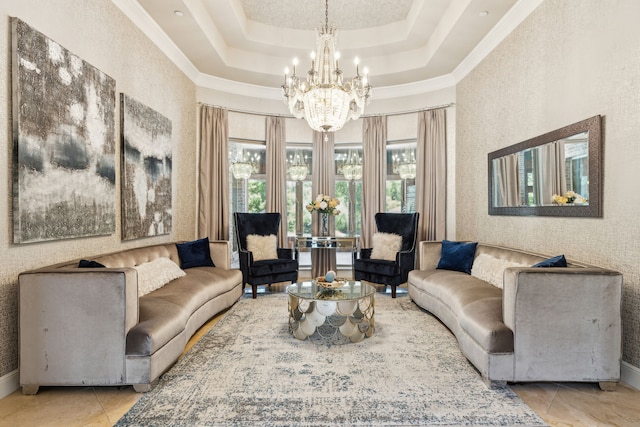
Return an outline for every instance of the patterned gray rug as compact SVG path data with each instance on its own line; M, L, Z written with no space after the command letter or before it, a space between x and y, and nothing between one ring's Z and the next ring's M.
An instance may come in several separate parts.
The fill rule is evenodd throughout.
M508 387L492 390L487 388L478 374L462 355L452 334L432 316L421 310L405 296L393 299L385 295L376 294L376 330L374 336L358 343L338 343L315 336L312 340L300 341L291 336L288 330L287 296L283 294L260 295L256 300L244 297L169 371L163 375L156 386L149 392L118 422L117 426L283 426L367 425L506 426L537 426L546 424Z

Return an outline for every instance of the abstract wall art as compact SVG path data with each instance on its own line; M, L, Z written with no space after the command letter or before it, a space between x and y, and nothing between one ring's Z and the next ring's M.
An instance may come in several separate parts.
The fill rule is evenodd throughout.
M115 80L17 18L12 18L13 159L13 242L24 243L111 234L115 233Z
M157 235L165 235L171 233L172 209L172 125L170 120L156 111L121 93L121 126L123 161L122 192L122 240L128 240Z

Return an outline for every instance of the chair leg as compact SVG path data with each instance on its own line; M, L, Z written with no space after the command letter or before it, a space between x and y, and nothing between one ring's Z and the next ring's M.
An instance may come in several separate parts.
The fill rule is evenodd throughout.
M392 298L396 298L396 285L391 285L392 297Z
M252 287L252 298L255 299L257 298L257 285L253 284L255 285L251 285Z

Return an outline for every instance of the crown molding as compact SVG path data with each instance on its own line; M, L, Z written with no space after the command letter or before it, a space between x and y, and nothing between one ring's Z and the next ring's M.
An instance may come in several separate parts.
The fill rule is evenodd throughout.
M467 75L486 57L545 0L519 0L503 17L496 25L465 58L455 69L452 73L457 83L461 81Z

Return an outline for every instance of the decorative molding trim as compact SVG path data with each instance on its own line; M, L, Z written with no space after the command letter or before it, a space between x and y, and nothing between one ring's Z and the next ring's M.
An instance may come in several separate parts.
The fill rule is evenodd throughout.
M17 369L1 377L0 378L0 399L5 397L19 389L19 370Z
M161 28L146 12L138 2L133 0L111 0L133 23L138 28L182 71L193 81L195 82L199 74L197 69Z
M220 91L232 94L250 97L282 101L282 93L280 88L268 87L250 84L229 80L206 74L200 73L195 82L198 87ZM448 88L455 86L456 82L452 74L421 81L405 84L378 88L374 87L375 99L392 99L426 93Z
M256 85L242 82L234 81L203 73L199 73L194 82L198 87L220 91L232 94L256 98L275 100L282 101L283 99L281 88Z
M162 52L199 87L220 91L243 96L273 100L282 100L280 88L269 87L238 82L201 73L197 69L150 16L146 12L136 0L111 0ZM471 71L539 5L544 0L519 0L490 32L458 66L453 73L426 80L393 86L379 87L374 87L375 99L390 99L427 93L454 86Z
M456 68L453 73L456 83L459 82L468 74L486 57L516 28L545 0L519 0L503 17L496 25L480 42L471 52Z
M635 389L640 390L640 368L623 361L621 364L621 380Z

